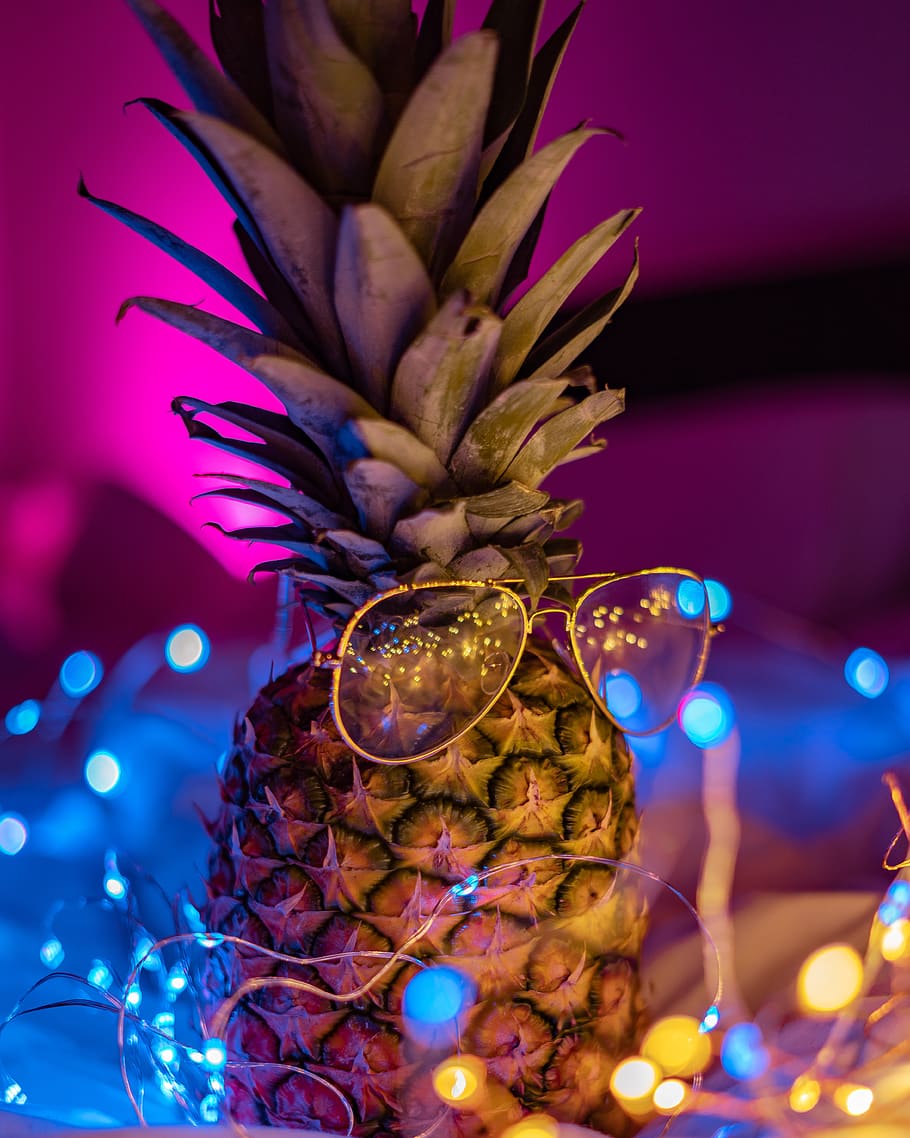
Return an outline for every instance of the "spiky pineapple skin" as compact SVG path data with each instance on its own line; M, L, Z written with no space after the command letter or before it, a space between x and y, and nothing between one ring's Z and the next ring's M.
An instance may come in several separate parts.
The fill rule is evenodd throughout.
M531 642L508 690L480 725L439 757L390 768L356 757L340 739L328 709L329 674L308 666L294 668L264 688L238 729L221 780L222 810L209 828L214 839L204 917L210 928L301 957L355 949L393 950L401 945L446 889L476 870L530 857L568 854L623 858L633 850L637 829L628 746L547 644ZM628 1122L608 1095L609 1076L618 1059L634 1050L643 1019L637 968L645 911L635 892L619 888L608 868L553 859L492 877L456 908L451 903L410 954L455 965L475 980L478 998L463 1027L461 1047L486 1059L491 1078L510 1092L501 1122L514 1121L521 1109L545 1110L560 1120L585 1123L617 1136L627 1132ZM350 1006L275 987L256 994L234 1014L228 1034L229 1047L249 1060L299 1065L334 1083L354 1106L357 1134L419 1134L441 1110L431 1090L430 1068L446 1054L409 1039L400 1013L404 987L417 968L403 963L390 980ZM233 1110L242 1121L345 1132L348 1121L339 1100L317 1082L275 1067L261 1067L232 1079ZM296 975L335 991L350 991L371 974L370 962L287 967L241 948L207 977L213 1001L254 975ZM464 1112L447 1121L438 1134L481 1135L490 1121Z

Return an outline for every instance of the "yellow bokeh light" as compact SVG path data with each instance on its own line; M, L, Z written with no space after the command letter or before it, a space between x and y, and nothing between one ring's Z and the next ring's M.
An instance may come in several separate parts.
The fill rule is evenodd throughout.
M640 1057L631 1057L621 1061L613 1071L610 1081L610 1089L615 1098L624 1106L646 1100L650 1103L651 1096L662 1078L662 1073L655 1063L648 1059Z
M847 1114L856 1117L867 1113L871 1107L874 1099L873 1091L867 1086L847 1083L838 1087L834 1093L834 1103Z
M689 1095L689 1087L679 1079L671 1078L663 1081L654 1089L652 1102L657 1112L669 1114L674 1113L684 1105Z
M908 954L910 947L910 922L906 919L899 919L886 928L882 936L881 951L884 958L889 961L895 961Z
M690 1077L705 1070L711 1061L712 1055L711 1041L708 1034L699 1031L700 1021L693 1017L685 1015L674 1015L662 1019L655 1023L646 1034L641 1046L641 1054L658 1065L666 1075Z
M789 1095L789 1105L794 1112L805 1113L813 1109L819 1101L821 1092L820 1084L813 1078L806 1076L801 1076L793 1083Z
M832 944L819 949L808 957L801 967L797 984L798 999L804 1010L824 1014L838 1011L850 1004L860 991L863 977L863 963L859 954L852 946L845 944Z
M486 1066L479 1058L469 1055L460 1055L446 1060L437 1066L433 1072L432 1079L434 1090L441 1100L450 1105L467 1106L476 1098L485 1085L486 1077Z
M526 1116L519 1122L505 1129L502 1133L501 1138L557 1138L559 1130L558 1123L551 1116L541 1113Z

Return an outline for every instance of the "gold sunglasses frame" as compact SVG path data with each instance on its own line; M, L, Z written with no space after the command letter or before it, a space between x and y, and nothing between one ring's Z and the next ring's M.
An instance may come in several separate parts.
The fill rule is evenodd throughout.
M530 610L526 599L511 586L523 584L520 580L511 578L481 581L468 579L446 580L403 584L378 594L357 609L349 619L334 651L330 653L316 652L312 660L315 666L333 670L330 705L333 720L345 744L365 759L385 765L404 765L437 755L466 734L487 714L508 687L520 663L535 619L550 614L564 617L566 635L579 676L600 710L621 733L637 737L655 734L668 726L675 716L675 712L659 725L646 731L634 732L623 727L609 710L597 691L581 658L575 635L575 624L577 613L588 597L603 585L645 576L672 574L696 581L705 589L705 630L694 676L688 688L694 687L704 675L711 640L723 627L711 622L704 580L693 571L672 567L658 567L634 572L553 576L547 583L594 582L569 604L562 607L541 607ZM393 597L444 587L496 588L514 600L524 619L521 640L508 674L480 711L462 728L445 743L414 755L395 759L378 757L367 752L352 739L339 713L340 701L341 668L351 639L363 617L377 605Z

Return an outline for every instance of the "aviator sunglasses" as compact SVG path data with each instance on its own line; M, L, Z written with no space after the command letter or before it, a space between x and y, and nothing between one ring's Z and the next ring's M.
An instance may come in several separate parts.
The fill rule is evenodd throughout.
M702 677L713 632L704 582L695 573L675 568L659 568L626 574L551 577L553 586L581 585L581 595L565 604L546 597L533 609L515 581L455 581L401 585L378 595L354 612L332 654L316 653L316 666L332 668L332 715L343 740L358 754L378 763L407 763L432 756L463 736L489 712L512 680L535 621L547 616L562 616L574 666L599 707L622 733L643 736L660 730L672 722L681 699Z

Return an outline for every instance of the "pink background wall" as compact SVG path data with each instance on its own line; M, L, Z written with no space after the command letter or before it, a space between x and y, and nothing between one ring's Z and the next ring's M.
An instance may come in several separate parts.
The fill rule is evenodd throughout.
M85 532L96 534L97 574L127 573L147 595L149 620L161 588L192 593L192 577L173 566L191 554L173 552L167 527L123 505L122 491L169 518L239 575L255 561L255 554L199 527L214 510L188 504L197 471L218 469L223 460L209 449L189 444L167 405L174 394L186 392L214 399L264 397L253 382L203 348L135 314L117 330L112 320L123 297L142 291L211 304L204 286L75 195L80 170L92 191L146 213L237 266L227 209L181 148L140 108L121 109L129 98L152 94L181 104L184 98L124 3L114 0L31 0L5 7L1 65L3 142L0 334L4 375L0 393L0 627L10 643L29 654L48 650L60 637L61 574L78 540L90 565ZM585 117L623 130L627 142L595 141L581 155L555 198L538 263L545 263L581 231L620 207L639 204L644 296L861 262L904 260L910 255L910 154L906 130L910 75L906 60L910 15L906 0L879 0L863 7L845 0L770 0L758 5L716 0L640 0L632 5L590 0L567 61L545 133L569 128ZM172 0L171 9L201 38L206 34L204 0ZM617 249L598 281L615 280L631 252ZM569 490L585 490L594 468L571 470ZM486 5L462 0L462 20L472 23ZM572 5L555 0L546 19L550 28ZM106 607L91 589L80 594L82 607ZM638 484L644 496L658 492L666 472L654 469L655 487ZM705 353L711 353L711 329L704 328ZM750 462L769 462L764 446Z

